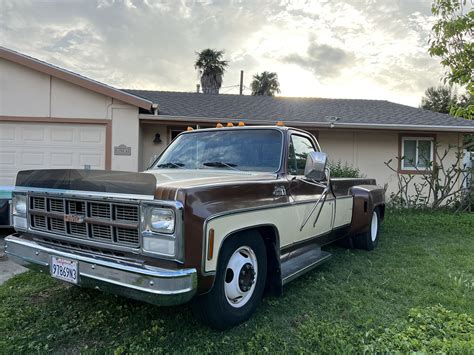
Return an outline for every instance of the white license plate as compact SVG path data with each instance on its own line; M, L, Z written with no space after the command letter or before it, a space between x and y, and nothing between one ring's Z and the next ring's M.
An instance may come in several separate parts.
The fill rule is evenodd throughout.
M78 265L77 261L67 259L59 257L53 256L51 258L51 266L50 270L51 276L64 281L70 282L76 284L78 283Z

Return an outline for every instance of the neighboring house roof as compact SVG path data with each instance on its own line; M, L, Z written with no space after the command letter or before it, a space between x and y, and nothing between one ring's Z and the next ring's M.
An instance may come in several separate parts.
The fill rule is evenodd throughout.
M243 120L249 123L274 123L280 120L297 126L329 127L332 116L338 118L334 126L352 128L406 129L444 131L474 132L474 121L457 118L447 115L381 100L341 99L284 97L271 97L221 94L217 95L179 92L152 91L123 89L127 92L147 99L158 104L159 117L167 116L171 118L186 118L190 120L214 121Z
M136 96L132 94L123 91L72 72L37 59L20 53L4 47L0 46L0 58L2 58L29 68L63 80L87 89L124 102L137 107L148 110L151 110L152 102L145 98Z

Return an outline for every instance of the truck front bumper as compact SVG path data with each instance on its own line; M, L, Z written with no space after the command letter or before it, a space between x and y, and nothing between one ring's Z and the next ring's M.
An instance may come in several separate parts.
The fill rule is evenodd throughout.
M173 305L185 303L195 295L197 287L197 274L195 269L182 269L174 270L159 268L81 252L59 250L42 245L30 240L23 239L18 235L14 234L5 238L5 253L14 261L28 268L50 273L50 263L53 256L77 261L79 277L77 286L93 288L158 305Z

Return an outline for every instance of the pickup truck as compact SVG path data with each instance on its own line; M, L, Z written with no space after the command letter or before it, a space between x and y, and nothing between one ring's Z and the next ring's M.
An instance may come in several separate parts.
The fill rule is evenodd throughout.
M191 130L181 133L156 160L147 171L140 173L113 171L75 170L42 170L22 171L18 173L12 201L13 222L16 233L6 237L6 255L21 264L46 273L57 279L83 287L93 288L158 305L175 305L191 301L193 311L200 320L212 327L222 329L236 325L249 319L256 309L264 294L280 295L285 284L326 261L331 255L322 246L338 241L346 246L371 250L378 244L380 224L385 212L384 191L373 179L331 179L326 157L314 136L305 131L283 126L223 127L218 128Z

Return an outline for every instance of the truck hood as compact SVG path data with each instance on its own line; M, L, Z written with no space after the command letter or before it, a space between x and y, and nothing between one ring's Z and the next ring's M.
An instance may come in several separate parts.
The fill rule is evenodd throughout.
M276 179L276 174L264 173L244 172L231 170L215 169L190 170L186 169L161 169L151 170L141 173L118 171L63 169L51 169L47 170L32 170L20 171L17 176L16 187L63 190L71 191L85 191L154 196L164 197L163 192L171 192L184 188L225 183L234 183L248 181Z
M156 179L157 188L163 187L186 188L195 187L205 185L212 185L224 183L233 183L249 181L264 180L272 180L276 178L276 174L261 172L247 172L234 170L218 169L157 169L144 172L144 174L152 174Z

